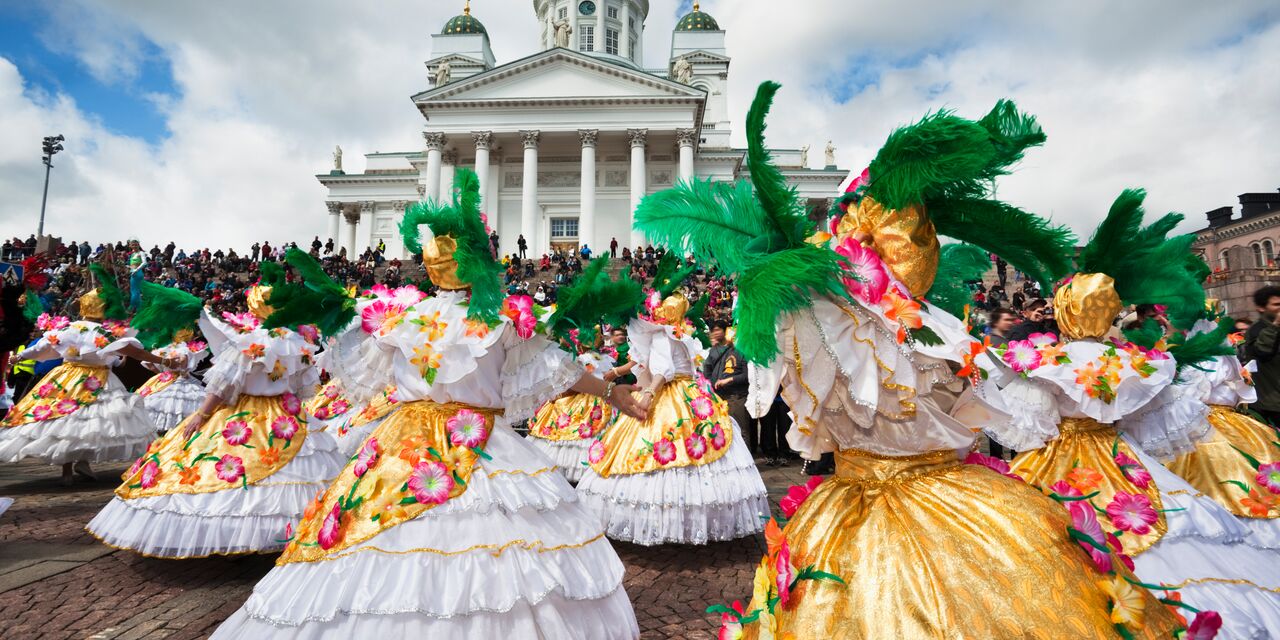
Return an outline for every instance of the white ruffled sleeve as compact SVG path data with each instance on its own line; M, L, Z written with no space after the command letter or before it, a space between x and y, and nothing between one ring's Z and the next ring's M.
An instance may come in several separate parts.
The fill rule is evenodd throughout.
M235 402L244 386L248 375L255 361L238 349L230 348L225 348L213 358L211 367L204 373L204 382L206 389L210 394L218 396L224 403L229 404Z
M1201 400L1203 385L1199 383L1200 375L1184 382L1168 385L1144 407L1118 422L1117 427L1131 436L1146 453L1162 461L1169 461L1180 455L1194 451L1197 444L1211 433L1212 428L1207 419L1210 408Z
M652 376L659 376L669 381L675 378L677 372L675 341L668 333L669 329L661 325L640 319L633 319L628 325L628 339L632 342L630 356Z
M393 343L383 343L362 330L359 320L355 320L342 332L325 340L322 356L324 367L332 377L342 380L344 396L356 406L361 406L375 397L393 382L399 350Z
M512 325L504 322L501 342L505 355L501 376L501 385L505 411L504 420L512 424L532 417L540 406L562 394L575 384L586 372L585 367L574 357L540 334L536 334L527 339L520 338Z
M989 421L976 421L973 414L968 414L963 421L974 427L980 428L991 438L1001 445L1020 452L1041 448L1059 435L1060 414L1057 400L1051 388L1021 376L1010 375L1001 383L993 379L975 386L972 394L1009 417L1001 416Z

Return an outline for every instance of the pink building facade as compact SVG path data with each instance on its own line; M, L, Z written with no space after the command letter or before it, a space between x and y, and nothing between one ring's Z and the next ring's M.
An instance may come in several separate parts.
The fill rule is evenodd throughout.
M1253 320L1257 313L1251 297L1255 290L1267 285L1280 285L1280 189L1275 192L1248 193L1239 195L1240 209L1239 215L1230 205L1207 212L1209 226L1197 232L1197 239L1193 246L1213 269L1213 273L1205 284L1207 295L1222 301L1228 314L1236 318Z

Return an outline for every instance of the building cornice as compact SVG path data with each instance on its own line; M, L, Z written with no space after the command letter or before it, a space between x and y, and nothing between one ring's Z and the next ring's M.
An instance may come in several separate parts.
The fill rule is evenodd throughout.
M1203 245L1211 242L1227 240L1252 233L1280 226L1280 212L1237 221L1220 227L1211 227L1203 229L1197 232L1197 238L1193 246Z

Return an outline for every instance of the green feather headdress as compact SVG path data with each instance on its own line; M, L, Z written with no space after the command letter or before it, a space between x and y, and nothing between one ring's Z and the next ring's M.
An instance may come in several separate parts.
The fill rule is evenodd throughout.
M667 251L658 263L653 281L653 287L663 299L673 294L696 269L697 264L683 266L683 261L676 257L674 251Z
M982 278L992 265L987 253L980 248L969 244L960 243L941 246L938 269L934 282L926 297L927 301L955 316L964 319L964 308L972 303L972 292L969 288L968 283Z
M1145 190L1125 189L1113 203L1106 217L1080 252L1076 262L1079 273L1103 273L1114 279L1116 292L1125 304L1159 304L1167 307L1172 324L1178 329L1189 329L1203 312L1205 299L1202 283L1209 267L1190 250L1195 236L1190 234L1168 237L1169 232L1184 218L1181 214L1169 213L1147 226L1143 226Z
M709 335L709 328L705 318L710 298L709 294L702 294L686 313L685 317L691 322L694 328L694 336L705 350L711 348L711 341Z
M1067 227L1056 226L1039 217L991 197L995 179L1007 174L1028 148L1043 144L1047 138L1033 116L1019 112L1013 102L1001 99L988 114L978 121L961 118L948 111L940 111L892 132L868 168L869 182L842 197L839 204L843 210L869 196L889 210L922 205L938 234L974 245L999 256L1046 288L1069 273L1075 237Z
M767 365L778 353L774 328L779 315L810 307L814 294L848 297L840 280L842 270L839 256L829 249L804 242L817 228L794 189L788 186L764 145L765 118L780 85L767 81L760 86L747 118L748 153L746 158L751 180L732 184L698 181L686 182L643 198L635 213L635 227L652 240L682 254L692 254L700 262L717 264L722 271L736 277L739 297L736 311L738 349L751 361Z
M177 333L183 330L194 330L204 305L199 298L182 290L144 281L141 286L141 305L138 312L131 321L131 326L138 332L137 337L146 349L155 349L171 343Z
M623 273L613 280L605 271L610 259L602 257L592 261L572 282L558 290L556 310L547 321L547 326L553 335L571 343L569 331L577 329L579 343L594 344L597 327L602 324L617 326L624 325L635 315L643 301L644 295L642 285Z
M450 236L457 242L457 248L453 256L457 264L457 278L470 287L471 294L468 313L469 318L482 320L491 325L498 321L498 313L504 299L501 287L501 266L493 257L488 235L480 213L480 183L472 169L460 168L456 170L451 203L424 201L409 206L401 222L400 229L406 248L416 254L422 251L419 226L424 224L428 226L435 237Z
M104 318L112 320L128 320L128 313L124 295L115 280L100 263L92 263L89 269L96 279L99 298L104 302Z
M297 283L285 283L283 276L283 270L278 264L272 263L276 267L263 270L263 283L273 282L269 302L274 312L264 322L267 328L285 327L295 329L301 325L315 325L324 335L331 336L338 334L347 327L355 316L355 301L347 293L346 289L329 277L313 257L297 248L290 248L285 254L285 261L297 271L302 280Z

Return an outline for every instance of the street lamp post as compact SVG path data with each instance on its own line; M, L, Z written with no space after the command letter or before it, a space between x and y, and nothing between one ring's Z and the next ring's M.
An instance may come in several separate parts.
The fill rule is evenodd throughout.
M50 173L52 166L52 156L63 150L62 143L65 139L63 135L43 137L43 162L46 167L46 177L45 181L40 215L37 234L37 238L42 237L46 206Z

